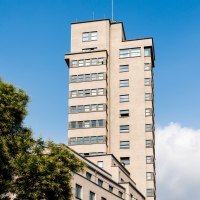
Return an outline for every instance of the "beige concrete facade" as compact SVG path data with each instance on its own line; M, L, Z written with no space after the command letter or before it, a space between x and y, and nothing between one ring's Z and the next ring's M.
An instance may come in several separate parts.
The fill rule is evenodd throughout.
M130 173L130 177L136 182L137 187L148 200L156 199L155 158L154 125L154 86L153 81L154 53L153 38L146 38L131 40L126 40L122 22L111 22L108 19L79 23L72 23L71 28L71 53L65 55L65 59L69 67L70 82L69 87L69 115L68 145L77 152L87 156L97 156L88 158L95 162L103 154L112 154L120 161L125 163L125 167ZM125 115L119 114L125 112ZM117 178L113 175L113 179Z

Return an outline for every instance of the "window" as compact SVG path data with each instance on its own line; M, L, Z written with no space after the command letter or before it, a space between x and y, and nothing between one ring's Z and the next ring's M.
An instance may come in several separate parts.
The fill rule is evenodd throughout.
M103 124L103 120L98 120L98 127L103 127L104 123Z
M99 88L98 91L98 95L103 95L104 93L104 89L103 88Z
M78 97L83 97L83 90L78 90Z
M90 37L89 39L90 33L88 32L84 32L86 33L82 33L82 41L89 41Z
M104 105L102 104L98 104L98 111L103 111L104 109Z
M149 180L153 180L153 173L151 172L147 172L146 175L146 179Z
M72 75L71 77L71 81L72 83L77 82L77 76L76 75Z
M90 59L86 59L85 62L85 66L90 66L91 64L91 60Z
M130 194L130 200L133 200L133 196L134 195Z
M85 81L90 81L91 77L90 74L85 74Z
M121 49L120 52L120 56L118 57L123 58L129 57L129 49Z
M91 180L92 174L91 174L88 172L86 172L86 178L89 180Z
M75 145L76 143L76 139L77 138L74 137L70 138L70 143L71 145Z
M102 144L103 142L103 136L98 136L97 139L99 144Z
M76 122L74 121L72 122L71 123L71 128L76 128Z
M84 60L80 60L79 59L78 64L79 67L83 67L84 65Z
M91 127L94 128L96 127L96 120L91 120Z
M71 106L71 113L76 113L76 106Z
M91 40L93 41L97 40L97 32L91 32Z
M90 96L90 89L86 89L85 92L85 96Z
M98 80L103 80L104 78L104 74L103 73L99 73L98 76Z
M120 125L120 133L128 133L129 131L129 125Z
M145 111L145 116L151 116L152 114L152 109L150 108L146 108Z
M129 80L128 79L126 80L120 80L119 85L121 87L128 87L129 85Z
M146 140L146 148L151 148L152 146L152 140Z
M144 56L151 56L151 48L149 47L145 47L144 50Z
M84 112L84 106L83 105L79 105L78 108L78 112Z
M153 157L151 156L146 156L146 163L148 164L152 164L153 162Z
M82 187L83 186L81 186L77 184L76 183L75 196L75 197L81 199L82 195L81 193Z
M97 65L97 58L92 58L92 63L90 64L94 65Z
M86 121L85 120L84 125L85 128L89 128L90 126L90 121Z
M91 111L94 111L92 112L97 111L97 105L96 104L92 104L91 107Z
M78 137L77 140L77 144L83 144L83 137Z
M121 191L118 191L118 196L122 198L123 194Z
M78 64L77 60L73 60L72 63L72 67L77 67L78 65Z
M95 193L94 193L90 191L89 200L95 200Z
M101 196L101 200L106 200L106 198L102 197Z
M97 94L97 89L93 89L92 88L91 93L92 96L96 96Z
M91 111L90 110L90 106L89 105L85 105L84 107L84 111L87 112Z
M147 189L147 197L153 197L154 196L153 193L153 189Z
M103 187L103 181L99 179L98 180L98 185L101 187Z
M130 145L130 142L128 141L120 141L120 149L129 149Z
M89 52L97 50L97 47L92 47L94 48L88 48L82 49L82 52Z
M129 95L120 95L120 102L128 102L129 100Z
M89 137L84 137L84 144L89 144Z
M76 97L77 95L77 91L71 91L71 97Z
M90 144L91 143L92 144L96 144L97 137L95 136L91 136Z
M149 63L145 63L144 66L144 70L147 71L151 70L151 64Z
M152 94L150 93L145 93L145 101L153 100L152 99Z
M145 78L144 81L145 86L150 86L151 84L151 79L149 78Z
M97 161L97 166L100 166L98 167L103 168L103 161Z
M81 75L78 75L78 81L80 82L84 81L84 77L82 73Z
M130 164L130 158L128 157L120 157L120 161L121 163L126 165Z
M123 117L121 118L125 117L129 117L129 110L128 109L126 110L120 110L120 117Z
M130 57L135 57L140 56L141 49L139 48L133 48L131 49L130 50Z
M104 64L104 59L103 58L99 58L98 60L98 64L101 64L99 65Z
M141 48L132 48L130 49L121 49L119 55L120 53L119 57L121 58L134 57L141 56Z
M152 130L152 125L150 124L145 124L145 131L147 132L151 132Z
M108 191L109 190L111 192L113 192L113 187L109 185Z
M83 128L83 121L78 121L78 128Z
M119 72L128 72L129 70L129 65L120 65L119 68Z

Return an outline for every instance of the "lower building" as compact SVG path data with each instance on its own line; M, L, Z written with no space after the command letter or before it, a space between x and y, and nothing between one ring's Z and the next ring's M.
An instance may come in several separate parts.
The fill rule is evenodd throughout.
M75 173L72 180L73 192L73 200L77 199L90 200L137 200L143 200L146 198L142 194L138 189L134 181L130 178L130 174L126 168L116 159L114 155L110 154L93 155L89 155L84 157L71 149L76 155L79 159L85 162L86 168L84 172L80 173Z

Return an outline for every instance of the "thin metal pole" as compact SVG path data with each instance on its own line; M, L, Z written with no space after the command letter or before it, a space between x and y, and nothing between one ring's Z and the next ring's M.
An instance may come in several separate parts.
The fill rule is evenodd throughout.
M112 1L112 20L113 22L114 14L114 8L113 10L114 6L113 3L114 5L113 0Z

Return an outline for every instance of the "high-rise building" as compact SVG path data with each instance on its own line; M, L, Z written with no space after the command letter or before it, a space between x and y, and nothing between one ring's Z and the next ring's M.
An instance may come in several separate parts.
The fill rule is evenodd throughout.
M147 200L152 200L156 199L155 151L154 128L154 94L153 71L155 57L154 52L153 38L143 38L130 40L126 40L123 24L122 22L113 22L108 19L100 20L81 22L71 24L71 52L65 55L65 59L69 67L69 112L68 119L69 123L68 132L68 146L97 164L101 167L107 163L101 163L101 156L107 154L113 154L125 167L130 173L131 177Z

